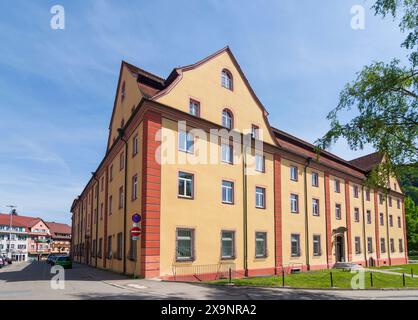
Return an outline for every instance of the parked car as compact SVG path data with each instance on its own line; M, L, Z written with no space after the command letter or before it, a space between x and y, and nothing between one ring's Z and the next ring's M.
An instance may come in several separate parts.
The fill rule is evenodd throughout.
M12 264L12 260L13 261L11 258L7 257L5 257L5 259L7 262L7 264Z
M72 262L70 257L68 256L58 256L52 261L52 265L58 265L64 267L64 269L71 269L72 267Z
M60 256L58 255L50 255L49 257L48 255L47 263L52 264L50 265L54 265L55 260Z
M5 266L9 264L13 264L12 263L11 259L4 255L1 257L3 261L3 265Z

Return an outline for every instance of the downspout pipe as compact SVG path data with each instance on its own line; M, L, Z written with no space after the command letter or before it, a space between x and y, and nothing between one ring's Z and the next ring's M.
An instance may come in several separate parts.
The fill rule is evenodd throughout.
M124 186L123 190L124 194L124 221L123 226L124 224L123 237L123 274L126 274L126 239L127 217L127 192L126 188L127 184L127 179L128 151L128 143L126 139L125 138L125 130L119 127L118 132L119 136L121 140L125 143L124 162Z
M390 189L387 189L386 196L386 202L385 200L386 206L385 204L386 210L386 222L387 244L388 260L390 266L391 264L391 249L390 238L389 223L388 200ZM392 221L393 223L393 220Z
M96 181L96 188L94 191L96 194L96 231L95 229L96 236L95 240L96 245L95 248L92 249L95 250L95 266L97 269L98 259L97 255L98 237L98 227L99 221L98 217L99 213L99 179L97 178L97 174L96 172L92 172L93 179Z
M362 205L363 219L362 217L363 223L363 247L364 253L365 265L368 266L368 262L367 255L368 254L367 250L366 227L365 210L364 191L364 185L362 185Z
M247 154L246 156L249 141L251 145L251 134L246 134L248 135L244 135L243 148L243 224L244 238L243 236L244 244L243 242L244 250L244 274L246 278L248 275L248 221L247 194L247 171L246 173L247 165Z
M310 268L310 259L309 254L310 256L309 245L309 219L308 206L307 185L307 169L312 162L312 158L308 157L304 166L304 192L305 198L304 196L305 208L305 241L306 259L306 263L307 269L309 272Z

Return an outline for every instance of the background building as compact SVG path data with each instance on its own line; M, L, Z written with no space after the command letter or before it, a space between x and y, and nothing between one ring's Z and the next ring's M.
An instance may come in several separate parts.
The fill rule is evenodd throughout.
M164 79L122 61L110 126L106 155L80 195L72 203L72 254L76 261L122 273L170 279L181 274L211 273L231 265L239 276L269 275L293 269L305 270L329 268L340 262L349 261L365 265L388 265L404 263L407 258L405 216L402 191L396 178L390 177L387 186L374 190L367 189L364 183L367 173L386 158L376 153L349 162L323 150L318 159L314 146L269 125L267 111L255 94L229 47L225 48L192 65L176 68ZM224 142L219 132L213 134L212 129L223 130L242 138L251 132L251 143L245 149L242 140L237 147L229 138ZM142 215L140 241L133 241L130 236L131 217L135 212ZM203 149L217 153L215 164L199 162ZM234 152L246 149L251 168ZM255 153L255 141L262 142L263 154ZM186 128L179 127L179 121L185 121ZM201 129L198 136L193 129Z
M28 233L27 226L17 219L14 218L17 216L6 214L0 214L0 256L7 256L11 258L16 261L26 261L28 258Z
M67 224L52 222L46 222L47 227L48 226L51 237L50 246L50 253L59 254L70 254L71 234L71 227Z

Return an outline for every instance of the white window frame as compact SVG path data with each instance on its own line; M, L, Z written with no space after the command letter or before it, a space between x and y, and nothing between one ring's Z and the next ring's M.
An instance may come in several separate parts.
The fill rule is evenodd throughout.
M232 164L233 164L233 147L231 144L227 143L222 143L221 146L221 161L225 163Z
M234 202L234 182L226 180L222 180L221 191L222 203L229 204L233 204ZM224 189L226 198L224 200Z
M179 130L178 135L178 150L182 152L191 153L195 152L194 151L194 138L192 134L189 131Z
M179 172L178 173L178 183L177 187L178 197L192 199L194 196L194 174L189 173L181 171ZM184 181L183 194L179 193L179 191L180 181ZM187 195L187 184L190 183L191 183L191 195ZM189 178L181 177L181 173L182 174L190 175L191 177Z
M266 207L266 189L263 187L256 186L255 191L255 204L256 208L265 209ZM262 205L259 204L261 203Z

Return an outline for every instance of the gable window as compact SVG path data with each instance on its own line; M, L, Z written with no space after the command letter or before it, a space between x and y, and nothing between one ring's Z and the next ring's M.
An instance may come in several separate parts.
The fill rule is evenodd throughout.
M221 158L222 162L225 162L231 164L233 163L233 146L229 144L226 144L222 143L221 146Z
M259 172L265 172L265 157L263 155L257 154L255 156L255 170Z
M179 130L178 134L178 138L179 150L184 152L193 153L194 141L193 135L189 132L183 131L184 130Z
M354 185L356 186L353 186L353 194L354 198L358 198L359 196L359 190L358 186Z
M198 101L191 99L190 98L189 107L189 114L193 115L194 116L199 117L200 115L200 103Z
M336 179L335 178L334 185L334 190L336 193L340 193L340 180Z
M259 139L259 127L255 125L252 125L251 130L251 135L253 139Z
M132 188L131 199L133 200L137 199L138 183L138 176L136 175L135 174L132 178Z
M371 212L370 210L367 210L367 224L371 224L372 223L372 219Z
M255 251L256 258L263 258L267 257L267 233L265 232L256 232L255 235L255 242L256 240L255 247Z
M256 199L256 208L265 208L265 188L260 187L256 187L256 193L255 191Z
M225 89L233 90L233 81L231 73L228 70L224 69L221 74L221 81L222 87L227 88Z
M222 231L221 236L221 258L224 259L233 259L235 255L235 235L233 231Z
M227 109L224 109L222 113L222 126L228 129L232 129L233 127L233 117L232 112Z
M384 226L384 217L383 213L380 213L380 225L383 226Z
M178 196L181 197L188 198L192 198L194 192L193 188L194 188L193 184L194 180L194 176L195 175L184 172L179 172L178 175Z
M368 237L367 240L367 245L368 253L373 253L373 241L372 237Z
M361 254L361 241L360 237L355 237L355 253L357 254Z
M119 208L123 208L124 202L124 193L123 186L121 186L119 190Z
M293 181L298 181L298 167L294 166L290 166L290 179Z
M298 195L296 194L291 194L290 196L290 200L291 212L294 213L298 213L299 211L298 199Z
M319 216L319 199L317 199L313 198L312 201L312 212L314 216Z
M122 170L123 170L123 169L125 166L125 154L122 150L122 152L119 157L119 169Z
M223 180L222 183L222 202L228 204L233 204L234 200L234 183L232 182Z
M354 220L355 222L359 222L360 221L360 217L359 208L354 208Z
M138 135L136 134L133 139L132 142L132 155L135 156L138 152Z
M335 207L335 216L337 220L341 220L341 204L336 204Z
M298 234L291 234L291 256L294 257L298 257L301 255L300 248L300 235Z
M190 261L194 260L194 229L188 229L178 228L176 231L176 260L179 261Z
M366 201L370 201L370 190L366 190L365 193L366 197Z
M313 255L316 256L321 256L321 236L319 235L313 235Z
M319 177L317 172L312 172L312 186L317 187L319 186Z

